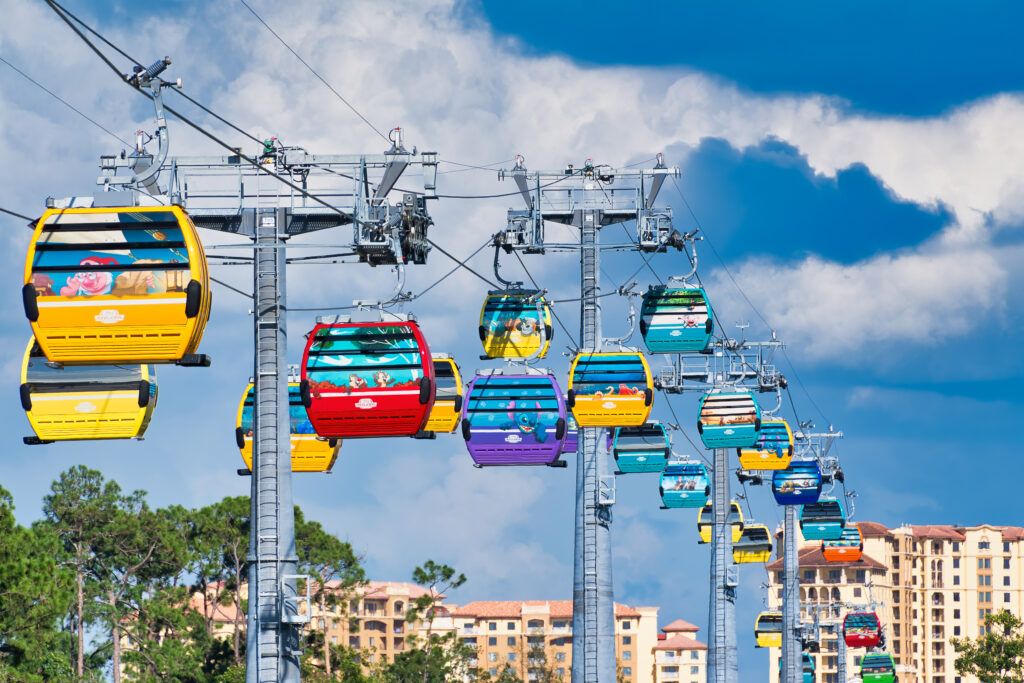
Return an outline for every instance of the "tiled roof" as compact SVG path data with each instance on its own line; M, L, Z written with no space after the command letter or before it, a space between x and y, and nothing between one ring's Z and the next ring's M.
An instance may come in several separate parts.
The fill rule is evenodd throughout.
M400 595L404 597L407 593L410 599L414 600L421 596L429 594L429 590L416 584L409 582L369 581L361 591L363 599L386 599L392 595ZM337 587L341 582L333 581L328 581L328 587ZM438 594L436 599L443 599L447 596Z
M801 568L824 567L836 568L851 567L861 569L886 569L885 565L863 553L857 562L846 561L840 562L832 562L825 560L819 544L815 546L800 548L798 552L798 563ZM783 558L781 557L765 566L769 570L774 571L783 570Z
M1024 540L1024 528L1020 527L1002 527L1002 537L1004 541Z
M524 606L529 607L547 607L549 617L554 618L572 618L572 600L555 600L553 601L476 601L468 603L454 610L453 616L484 618L521 618ZM632 607L615 603L615 616L620 617L640 617L640 613ZM544 612L535 612L540 616Z
M707 650L707 645L685 635L679 633L660 642L652 649L656 651L673 650Z
M699 627L691 623L681 619L677 619L661 629L663 631L667 633L676 632L695 632L699 630Z
M954 540L962 541L966 538L961 531L949 525L911 525L912 534L914 538Z
M891 535L891 531L888 528L881 524L873 522L863 522L857 522L857 524L863 537L874 537L887 536Z

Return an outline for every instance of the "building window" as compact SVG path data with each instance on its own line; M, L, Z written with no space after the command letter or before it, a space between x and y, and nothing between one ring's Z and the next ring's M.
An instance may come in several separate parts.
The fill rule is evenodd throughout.
M557 652L555 656L556 661L561 662L565 661L566 656L565 652Z
M699 666L691 666L691 675L695 675L699 674Z
M1004 603L1010 603L1010 593L1004 593Z
M959 552L960 548L960 543L955 541L954 541L952 545L953 545L953 552Z
M1004 542L1003 545L1003 551L1007 553L1011 552L1010 551L1010 542Z
M492 662L496 662L497 660L497 653L495 652L492 652L488 653L488 661Z
M627 650L626 650L622 652L622 659L625 660L631 660L631 651Z
M979 550L990 550L990 542L988 541L979 541L978 546Z
M375 637L369 637L368 641L370 641L368 643L371 648L375 647Z
M987 569L991 567L991 558L978 558L978 569Z
M1003 585L1005 586L1009 586L1010 584L1010 577L1008 576L1004 576L1003 579Z
M357 636L349 636L349 647L357 649L361 648L360 647L360 638Z
M623 630L630 630L631 628L631 622L629 621L624 621L623 620L622 625Z
M622 639L622 644L625 645L630 645L631 643L631 636L623 636Z
M690 651L690 658L693 660L699 659L699 652L695 650L691 650L693 651Z
M835 583L839 582L841 575L841 570L829 570L829 576L828 574L829 582Z
M511 647L512 647L516 645L516 638L514 637L508 637L507 640L507 645Z
M394 605L394 609L395 615L402 615L404 612L404 603L400 601L396 601Z
M954 609L953 612L953 618L956 619L960 619L960 610L958 609Z
M814 570L805 570L803 573L803 581L809 582L813 582L814 578Z
M492 667L488 669L489 675L493 678L497 676L497 669L493 667Z
M507 656L507 661L512 662L516 661L516 653L514 652L510 652Z
M566 638L558 638L554 639L553 644L556 646L563 646L565 643Z
M958 558L953 558L953 568L957 570L960 566L960 558L956 557Z
M557 674L560 678L565 676L565 669L563 668L558 668L557 670Z
M632 675L632 671L631 667L624 667L622 670L623 675L626 676L630 676Z
M678 673L680 667L676 666L664 666L662 669L662 673L668 674L671 673Z
M861 597L862 593L862 589L859 587L857 587L853 589L853 596L858 598Z
M540 620L530 620L527 625L529 629L539 629L543 628L543 622Z
M495 622L489 622L489 630L493 631L497 630L497 623Z
M1003 569L1007 569L1006 570L1010 569L1010 566L1011 562L1010 558L1004 558L1003 561Z
M489 637L488 640L488 645L493 647L497 645L497 638L495 637Z
M960 576L958 575L954 575L953 578L953 585L960 585Z
M866 570L860 569L856 570L855 577L855 581L858 583L866 583Z

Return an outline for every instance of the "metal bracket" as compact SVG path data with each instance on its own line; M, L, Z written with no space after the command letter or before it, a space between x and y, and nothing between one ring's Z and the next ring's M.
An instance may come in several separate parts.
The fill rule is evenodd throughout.
M614 475L601 475L598 484L598 498L597 505L605 507L609 507L615 504L615 499L616 487Z

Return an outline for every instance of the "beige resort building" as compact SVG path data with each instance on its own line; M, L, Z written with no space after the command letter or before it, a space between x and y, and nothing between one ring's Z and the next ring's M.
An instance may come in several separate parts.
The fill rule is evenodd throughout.
M873 522L859 522L864 540L864 554L858 562L825 562L818 543L798 538L801 602L822 608L821 614L838 621L846 613L845 604L880 603L876 610L886 629L887 651L893 655L900 683L978 683L974 677L959 677L954 669L955 653L948 640L953 637L977 637L982 633L984 616L1005 609L1019 616L1024 615L1024 528L993 526L905 525L892 529ZM838 681L836 637L824 632L820 653L814 654L818 682L834 683ZM781 609L782 556L768 565L770 583L769 604L774 609ZM864 649L847 649L847 675L851 681L859 681L859 662ZM772 648L770 674L772 683L778 682L779 648ZM803 609L803 617L810 619L810 609Z
M447 602L442 594L437 599L430 631L436 634L455 633L462 642L475 649L477 655L469 664L496 677L508 664L524 682L536 679L531 664L538 664L541 651L546 666L570 681L572 661L572 602L568 600L476 601L460 606ZM317 604L310 605L310 628L324 631L332 644L343 644L362 650L363 662L368 666L395 661L394 657L409 648L409 635L426 636L428 622L409 622L406 617L411 602L428 593L425 588L408 582L369 581L345 607L321 613ZM658 607L633 607L616 603L615 610L616 652L620 678L627 683L705 683L707 646L696 639L698 627L679 619L658 631ZM232 637L237 624L244 624L244 616L233 607L209 603L207 609L213 610L216 629L226 638ZM202 596L193 596L193 607L203 612ZM350 629L349 617L354 617L359 629ZM247 599L247 585L241 587L242 598Z

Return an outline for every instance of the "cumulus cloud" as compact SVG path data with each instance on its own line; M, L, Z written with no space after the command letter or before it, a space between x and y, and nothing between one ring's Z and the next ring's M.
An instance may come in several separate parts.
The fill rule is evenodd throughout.
M971 332L978 324L981 312L1000 306L1005 294L1007 275L990 249L932 249L880 255L848 266L811 255L793 265L757 259L743 264L732 274L757 308L780 331L782 337L810 358L834 357L900 342L912 342L924 346L933 345L951 336ZM732 310L742 309L738 294L724 273L718 270L710 284Z
M442 159L486 164L524 153L530 168L550 168L585 159L618 164L647 159L660 150L677 150L673 164L707 137L721 138L740 150L774 137L798 149L815 173L827 178L854 164L863 164L896 197L926 207L947 207L954 220L938 238L915 248L843 265L812 255L794 263L755 260L735 266L735 277L784 338L819 360L854 353L873 345L907 341L923 346L970 330L980 317L1000 309L1011 264L988 246L992 233L1020 221L1024 211L1023 97L997 95L928 119L910 119L850 112L842 101L823 95L754 95L708 74L682 69L587 67L558 56L533 56L494 32L455 0L406 0L399 2L307 0L300 5L257 3L267 21L378 127L406 126L409 144L440 152ZM304 503L313 518L338 521L332 528L373 553L396 577L408 572L408 558L446 557L471 576L486 576L507 595L529 597L536 585L566 584L569 538L556 542L525 522L550 491L541 477L526 470L476 471L462 454L432 462L411 454L389 456L387 467L364 468L367 502ZM316 80L236 3L193 3L166 17L121 17L102 22L103 33L146 61L169 53L175 60L168 77L184 77L188 91L245 129L324 153L384 150L387 144ZM6 207L32 214L46 195L84 194L91 191L97 155L120 150L117 144L0 66L0 130L9 162L0 168ZM8 0L0 33L0 52L119 134L152 127L148 105L115 78L38 1ZM475 202L441 201L431 206L437 241L460 254L467 254L501 226L514 197ZM465 318L480 304L480 283L461 271L416 306L439 343L464 343ZM386 270L334 268L296 272L289 285L312 305L365 298L389 284ZM482 195L513 188L495 184L494 173L442 165L441 192ZM656 536L642 519L627 520L618 538L637 540L629 555L643 559ZM27 234L10 234L5 263L7 290L16 291ZM165 458L169 468L207 467L226 455L200 443L181 459ZM212 153L210 143L172 122L175 154ZM537 278L573 277L564 260L548 258L530 263ZM410 273L410 286L431 282L449 263L435 252L429 270ZM709 277L716 297L741 307L731 284L719 273ZM13 334L2 343L8 359L19 357L25 341ZM226 352L222 358L242 379L251 366ZM196 113L226 139L242 145L239 135ZM215 316L230 306L231 293L219 293ZM346 444L342 458L352 458L356 447ZM487 269L486 252L473 263ZM247 274L229 281L244 288Z
M680 69L585 67L563 57L529 55L452 0L390 3L309 1L301 12L270 4L260 7L266 19L379 128L406 125L410 143L440 151L443 160L499 161L523 152L530 167L550 167L589 157L616 164L670 148L684 154L706 137L722 138L740 150L774 137L798 148L814 172L828 178L854 164L864 164L896 197L926 207L946 207L955 220L933 244L913 252L880 256L846 266L811 257L794 264L747 263L740 270L749 291L761 291L773 325L789 339L813 339L812 353L822 358L851 352L867 339L925 342L964 331L972 316L998 307L1006 271L985 251L989 232L1020 220L1024 206L1024 140L1012 133L1024 124L1024 98L1004 94L968 104L935 118L913 119L850 112L841 100L822 95L754 95L711 75ZM215 108L245 128L318 150L382 150L386 143L361 122L240 7L206 3L174 18L146 19L148 46L117 21L105 31L140 54L174 54L174 71ZM71 62L82 86L80 104L123 130L126 109L145 122L146 110L129 93L71 38L39 53L29 35L68 33L37 4L19 0L0 34L0 45L41 73L59 73ZM28 111L17 103L19 88L6 97L0 123L17 156L39 158L73 157L76 175L86 170L89 153L58 130L69 115L57 104ZM501 225L508 198L476 203L440 202L433 211L445 243L476 246ZM494 175L471 172L442 177L442 187L468 193L494 191ZM322 284L310 291L332 292L361 283L334 272L297 275L299 285ZM9 166L4 180L60 195L60 187L40 167L20 180ZM176 152L208 150L208 144L177 126ZM469 288L452 287L447 292L460 306ZM386 278L362 276L369 290ZM550 262L536 265L539 275L552 271ZM81 174L68 184L82 188ZM941 295L956 288L956 298Z

